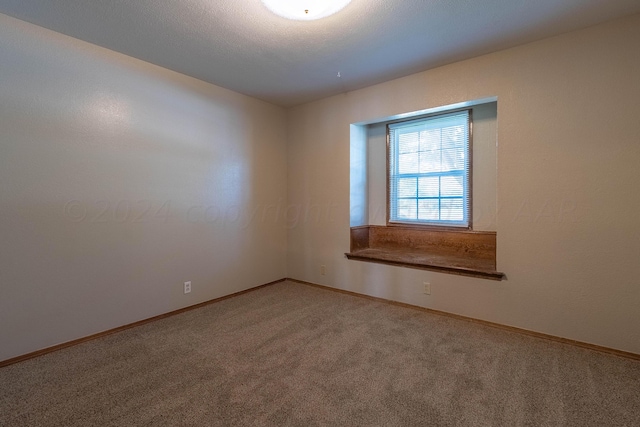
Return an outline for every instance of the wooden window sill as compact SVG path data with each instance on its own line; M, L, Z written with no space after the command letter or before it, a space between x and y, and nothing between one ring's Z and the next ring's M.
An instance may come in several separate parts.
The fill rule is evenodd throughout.
M364 226L351 228L351 251L345 254L348 259L436 271L495 280L505 279L504 273L496 271L495 251L496 245L496 232L450 231L437 231L411 227Z

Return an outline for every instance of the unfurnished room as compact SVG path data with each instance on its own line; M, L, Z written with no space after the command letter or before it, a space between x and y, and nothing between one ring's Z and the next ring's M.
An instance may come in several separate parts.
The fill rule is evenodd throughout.
M640 426L640 0L234 0L0 0L0 426Z

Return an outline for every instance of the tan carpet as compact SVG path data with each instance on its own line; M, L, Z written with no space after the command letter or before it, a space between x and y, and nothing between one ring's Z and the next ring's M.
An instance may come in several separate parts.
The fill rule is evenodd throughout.
M205 426L260 425L465 426L640 426L640 362L638 362L433 314L289 282L284 282L172 317L0 369L0 425L9 427L28 426Z

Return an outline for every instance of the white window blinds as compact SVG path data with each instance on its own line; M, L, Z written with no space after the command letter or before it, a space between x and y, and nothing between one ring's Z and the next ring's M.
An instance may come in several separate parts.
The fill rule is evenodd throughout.
M470 227L471 188L470 183L470 119L469 110L404 122L389 125L389 222L426 224L461 227Z

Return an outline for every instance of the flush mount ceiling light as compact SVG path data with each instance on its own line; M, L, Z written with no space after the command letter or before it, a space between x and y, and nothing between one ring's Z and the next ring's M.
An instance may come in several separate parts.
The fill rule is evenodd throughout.
M345 7L352 0L262 0L266 7L276 14L288 19L297 20L314 20L326 17L339 11Z

